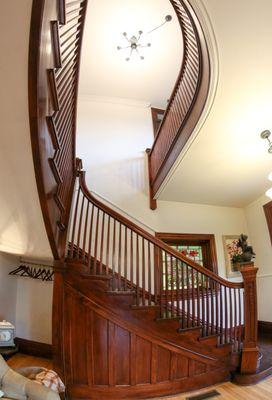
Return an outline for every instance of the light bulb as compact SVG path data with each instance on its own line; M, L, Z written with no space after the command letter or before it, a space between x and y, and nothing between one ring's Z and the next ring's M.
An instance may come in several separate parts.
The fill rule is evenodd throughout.
M267 190L265 194L265 195L271 199L272 199L272 188L271 188Z

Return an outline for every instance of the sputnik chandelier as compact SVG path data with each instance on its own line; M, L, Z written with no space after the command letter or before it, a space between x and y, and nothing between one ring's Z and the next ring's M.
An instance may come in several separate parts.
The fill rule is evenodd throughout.
M119 46L117 46L117 50L126 50L129 52L128 55L125 59L126 61L130 61L131 58L134 53L138 55L138 57L142 60L144 60L144 56L142 55L140 51L142 48L151 47L151 43L149 41L148 43L142 42L144 33L142 30L139 30L137 35L134 35L129 38L127 32L123 32L123 36L128 43L128 45L123 47ZM158 26L154 28L144 35L148 35L165 25L166 23L171 21L172 20L172 16L171 15L167 15L164 22Z

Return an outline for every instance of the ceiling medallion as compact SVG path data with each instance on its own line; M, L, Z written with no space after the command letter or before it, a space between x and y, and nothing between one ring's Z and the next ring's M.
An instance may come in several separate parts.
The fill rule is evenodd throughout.
M144 33L142 30L139 30L137 35L134 35L129 38L127 33L125 31L123 34L124 38L126 39L129 44L128 45L123 47L119 46L117 46L117 50L127 50L129 53L127 57L124 59L129 62L131 58L134 53L138 55L138 57L142 60L144 60L144 56L141 54L140 50L143 48L147 47L151 47L151 42L145 43L142 42ZM171 15L167 15L164 22L158 26L146 33L146 35L150 34L172 20L172 16Z

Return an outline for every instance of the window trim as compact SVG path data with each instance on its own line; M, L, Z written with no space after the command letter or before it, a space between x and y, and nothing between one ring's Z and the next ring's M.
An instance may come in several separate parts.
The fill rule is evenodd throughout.
M214 273L218 274L218 268L217 253L216 248L215 235L213 234L207 234L177 233L173 233L157 232L156 234L155 232L155 237L163 241L168 244L172 243L175 241L181 241L183 240L203 242L203 244L205 244L209 246L210 250L210 264Z

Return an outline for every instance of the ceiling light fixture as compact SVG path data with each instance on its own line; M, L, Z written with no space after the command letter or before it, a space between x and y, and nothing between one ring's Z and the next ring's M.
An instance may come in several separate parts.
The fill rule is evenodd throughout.
M262 132L260 136L262 137L260 138L267 140L269 145L268 151L271 155L272 151L272 141L270 140L271 132L268 130L266 130Z
M129 38L127 32L123 32L123 36L129 44L128 46L120 47L122 46L117 46L117 50L129 50L129 54L127 58L126 56L126 61L130 61L131 58L134 52L135 53L137 54L141 60L144 60L144 57L138 50L147 47L151 47L151 43L142 43L142 40L144 32L141 30L139 30L137 35L134 35ZM146 35L150 34L172 20L172 16L171 15L167 15L164 22L158 26L146 33Z

